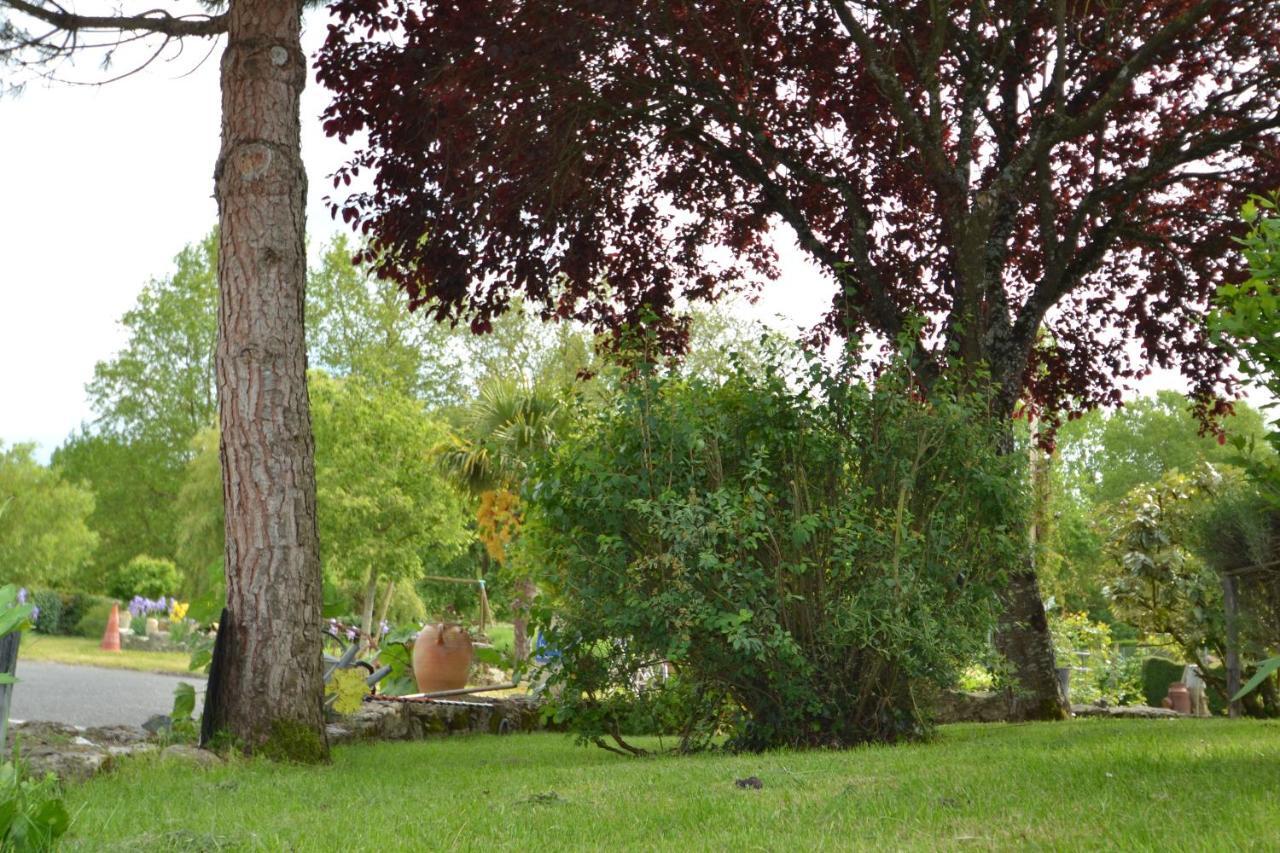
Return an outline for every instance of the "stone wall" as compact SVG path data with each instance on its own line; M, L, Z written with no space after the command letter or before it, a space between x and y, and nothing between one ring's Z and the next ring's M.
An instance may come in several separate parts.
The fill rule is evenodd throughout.
M154 734L142 727L114 726L85 728L56 722L15 722L10 728L4 756L18 755L28 774L39 778L50 772L63 781L82 781L110 769L122 756L157 751L163 756L207 766L222 763L216 754L185 744L167 744L159 727ZM413 740L457 734L502 734L533 731L543 727L538 703L526 697L518 696L482 702L444 701L431 702L368 700L357 714L327 724L330 745L385 740Z
M327 725L330 744L339 744L365 740L417 740L434 736L471 733L502 734L533 731L543 727L539 705L535 700L521 696L481 701L400 701L389 699L368 699L358 713Z

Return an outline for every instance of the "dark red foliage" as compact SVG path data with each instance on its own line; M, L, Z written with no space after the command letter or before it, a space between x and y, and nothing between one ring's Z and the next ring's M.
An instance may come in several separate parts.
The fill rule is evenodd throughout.
M329 36L318 61L319 79L334 92L325 130L344 139L367 134L367 144L335 177L335 187L369 172L372 187L332 206L372 240L368 260L441 317L469 319L479 331L520 292L552 314L615 329L648 313L671 317L680 296L699 301L762 286L776 276L773 229L783 224L839 285L820 335L901 334L915 314L929 319L921 336L938 369L948 351L968 365L987 362L1010 410L1020 395L1057 411L1116 401L1121 386L1153 366L1180 366L1204 393L1230 391L1228 361L1207 340L1200 321L1214 286L1233 275L1235 212L1248 193L1280 187L1280 0L1029 0L991 3L824 0L335 0Z

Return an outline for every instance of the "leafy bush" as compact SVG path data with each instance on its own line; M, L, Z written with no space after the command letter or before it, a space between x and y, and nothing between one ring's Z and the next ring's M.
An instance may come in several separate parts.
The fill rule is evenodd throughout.
M1140 665L1133 656L1122 654L1113 642L1109 626L1104 623L1091 621L1087 614L1052 612L1049 619L1058 665L1072 668L1070 692L1072 702L1086 704L1104 700L1111 704L1129 704L1143 700Z
M44 851L52 849L57 838L67 830L69 817L55 780L51 774L42 780L31 780L24 778L17 763L10 761L0 761L0 851ZM0 638L29 628L36 609L34 602L24 601L19 588L11 584L0 587ZM0 718L0 757L8 759L5 733L7 720ZM11 674L0 672L0 684L13 684L16 680Z
M118 598L127 600L139 596L150 599L157 599L170 594L177 590L181 582L181 577L175 564L170 560L138 555L117 571L110 581L109 588L110 594Z
M56 634L60 631L62 615L62 598L58 593L46 590L34 592L31 598L37 609L34 628L37 632L45 634Z
M1164 658L1152 656L1145 660L1142 667L1142 686L1147 705L1160 708L1162 701L1166 698L1169 686L1173 683L1181 680L1184 668L1182 664Z
M68 828L70 819L55 779L51 773L42 780L25 779L14 762L0 763L0 851L52 851L57 840Z
M1115 612L1150 636L1165 636L1172 640L1182 660L1196 662L1205 678L1211 705L1226 699L1227 685L1212 662L1227 657L1227 638L1222 573L1269 561L1274 521L1264 502L1237 468L1202 466L1190 475L1171 470L1157 482L1140 486L1110 508L1115 534L1109 547L1114 558L1112 582L1108 590ZM1246 661L1265 658L1273 652L1280 611L1276 606L1278 587L1266 573L1236 583L1240 608L1238 647ZM1280 716L1280 699L1273 679L1243 704L1247 715Z
M80 636L92 638L99 638L103 636L113 606L115 602L109 599L95 597L93 601L82 611L82 615L77 623L75 633Z
M729 747L746 749L887 742L922 734L928 726L927 687L949 686L986 641L1004 568L1019 561L1024 507L1016 469L1023 454L1000 454L1001 429L981 401L934 387L924 403L902 369L881 376L874 388L813 362L789 369L776 353L762 370L738 370L721 384L647 374L629 384L564 443L529 491L529 546L544 565L556 616L546 635L564 663L550 679L564 688L557 718L602 747L628 749L621 737L628 712L622 699L665 688L647 678L656 662L674 663L685 701L663 713L687 750L700 746L719 730L730 734Z
M105 604L105 612L109 613L113 600L107 597L83 593L67 593L62 596L62 613L60 623L60 633L70 635L80 635L80 623L86 612L95 608L101 609ZM102 622L105 629L105 615Z

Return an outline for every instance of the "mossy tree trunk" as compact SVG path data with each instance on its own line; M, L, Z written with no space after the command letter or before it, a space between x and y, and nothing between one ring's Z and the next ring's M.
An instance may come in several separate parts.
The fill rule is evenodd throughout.
M300 153L299 98L306 78L306 60L300 46L301 0L233 0L227 12L227 44L221 63L222 145L214 177L220 218L219 324L216 360L225 509L227 598L235 648L227 655L218 725L250 750L279 756L283 741L298 758L321 759L327 754L323 724L320 626L322 595L316 524L316 489L306 373L304 326L306 176Z

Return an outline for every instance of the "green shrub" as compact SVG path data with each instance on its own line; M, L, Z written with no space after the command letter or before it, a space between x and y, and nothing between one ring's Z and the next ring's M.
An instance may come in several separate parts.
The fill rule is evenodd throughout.
M181 577L175 564L170 560L138 555L117 571L111 579L109 585L110 594L122 600L127 601L138 595L153 600L173 594L181 583Z
M1085 613L1063 613L1055 611L1048 614L1058 665L1071 667L1070 695L1073 703L1088 704L1103 700L1111 704L1130 704L1143 700L1141 662L1134 656L1124 654L1113 641L1108 624L1092 621Z
M630 717L624 699L664 688L644 681L656 661L674 662L683 698L659 715L691 750L724 731L732 748L759 749L780 746L846 746L921 736L928 728L927 688L950 686L985 644L1004 570L1022 558L1024 509L1018 467L1024 454L999 454L1003 428L981 401L934 387L926 404L903 370L882 374L874 388L815 363L789 370L775 354L763 369L740 369L721 384L648 375L636 380L568 437L528 491L526 538L532 562L547 566L543 580L556 615L546 634L564 663L551 678L564 688L557 718L604 747L626 749L619 736Z
M1169 686L1173 683L1182 680L1184 665L1164 658L1152 656L1145 660L1142 667L1142 681L1143 691L1147 704L1154 707L1161 707L1162 702L1167 696Z
M77 624L75 633L80 636L92 638L101 638L105 632L110 613L115 602L111 599L94 597L94 601L85 607Z
M60 624L60 633L68 635L80 635L80 623L85 614L91 609L105 605L108 613L114 600L108 597L84 593L64 593L62 597L62 612ZM105 616L102 623L105 629Z
M34 627L37 632L50 635L59 633L62 619L62 598L57 592L42 590L34 593L31 599L38 609Z

